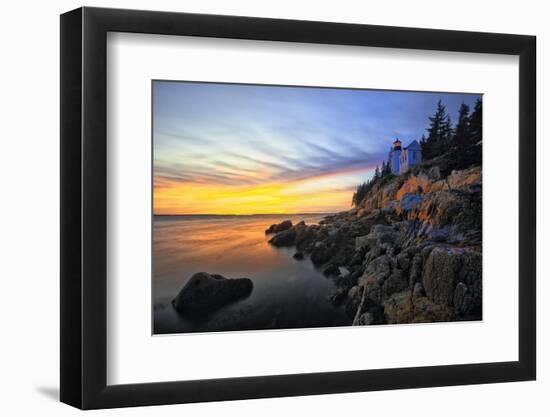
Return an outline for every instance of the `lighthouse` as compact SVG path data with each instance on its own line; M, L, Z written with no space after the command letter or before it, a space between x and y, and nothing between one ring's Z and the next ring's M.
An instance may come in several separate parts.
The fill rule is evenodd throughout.
M397 138L390 149L389 156L389 162L391 166L391 173L395 175L406 173L408 170L422 161L422 151L421 146L415 139L407 147L402 147L402 142Z
M400 140L396 139L393 143L392 147L390 148L389 159L391 167L391 170L392 174L397 175L400 173L400 158L402 149L401 145L402 145Z

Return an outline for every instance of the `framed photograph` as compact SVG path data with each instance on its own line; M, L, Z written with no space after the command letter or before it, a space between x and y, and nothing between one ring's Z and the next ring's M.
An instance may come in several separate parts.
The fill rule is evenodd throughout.
M61 402L86 409L532 380L536 377L535 240L535 37L529 36L228 16L91 8L81 8L61 15Z

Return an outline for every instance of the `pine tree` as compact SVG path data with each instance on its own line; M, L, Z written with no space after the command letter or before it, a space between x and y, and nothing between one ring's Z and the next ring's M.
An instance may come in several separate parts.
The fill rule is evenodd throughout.
M468 148L467 156L469 165L481 165L482 161L482 102L479 98L474 105L474 109L469 119L469 133L467 141L467 150Z
M450 156L453 162L453 169L464 169L476 165L480 165L482 157L481 146L482 110L481 102L479 99L475 104L473 112L469 115L470 107L463 103L459 109L459 116L453 141L455 145Z
M446 106L439 100L437 104L437 109L433 116L429 118L430 122L430 126L427 130L429 136L422 142L421 140L423 156L424 159L430 159L440 155L446 151L449 140L452 134L452 128L450 118L446 112Z
M470 111L470 107L463 102L459 109L458 119L457 124L455 130L455 140L460 148L465 145L469 135L470 131L470 119L469 115Z
M474 145L479 143L482 139L482 102L479 98L474 105L474 109L469 119L470 129L470 143Z
M425 134L423 134L420 140L420 144L422 147L426 146L426 140L427 140L425 136Z
M356 191L353 195L352 200L352 205L357 206L366 198L368 193L374 184L374 180L372 178L370 181L364 182L357 187Z
M427 129L428 133L428 140L433 139L438 139L442 137L446 127L446 119L447 121L446 107L442 103L440 99L437 104L437 108L435 113L433 117L429 117L430 123L430 127Z
M447 143L452 140L454 132L452 126L451 119L449 115L448 114L442 126L441 138L442 137L444 141L447 141Z
M376 179L380 178L380 171L378 165L377 165L375 170L374 177Z

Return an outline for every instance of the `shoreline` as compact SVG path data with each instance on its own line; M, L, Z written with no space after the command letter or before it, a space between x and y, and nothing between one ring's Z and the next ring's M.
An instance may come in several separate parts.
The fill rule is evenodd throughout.
M323 277L331 282L331 293L315 301L319 308L331 307L344 311L350 325L371 325L446 322L482 320L481 241L481 166L453 172L443 178L437 167L420 167L415 171L375 185L357 207L336 213L259 214L251 215L155 215L157 219L259 219L274 219L277 223L265 225L264 233L269 239L261 241L285 250L285 257L295 264L312 263L317 276L307 284L316 287ZM283 324L264 324L256 328L295 328L302 317L289 315ZM289 298L296 297L296 287L282 285L278 302L287 303ZM249 318L236 319L231 328L246 330L249 325ZM277 276L274 282L283 282L290 277L277 266L271 272ZM252 311L256 314L274 314L255 310L263 306L253 304ZM210 269L209 273L216 273L215 266L200 261ZM255 236L262 231L255 229L247 233ZM253 272L244 271L242 276L253 277ZM220 227L220 232L227 232L232 228ZM242 307L237 303L229 312ZM188 270L189 276L200 270Z
M265 234L274 234L268 242L277 247L295 248L294 258L312 263L336 283L337 289L330 299L335 306L344 305L354 325L420 323L449 321L482 320L481 239L481 166L453 172L446 177L442 177L438 167L428 169L418 168L415 173L395 177L392 181L376 185L357 208L326 216L316 225L306 225L303 221L294 225L284 222L270 226Z
M279 217L314 216L330 216L339 212L306 212L304 213L267 213L245 214L153 214L153 217Z

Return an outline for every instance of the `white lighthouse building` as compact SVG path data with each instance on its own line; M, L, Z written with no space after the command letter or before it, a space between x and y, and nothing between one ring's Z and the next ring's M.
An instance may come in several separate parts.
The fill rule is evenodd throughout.
M393 143L392 147L390 148L389 159L391 167L391 172L396 175L404 173L417 164L422 161L422 150L420 145L417 140L413 140L407 147L402 147L402 142L397 138Z

